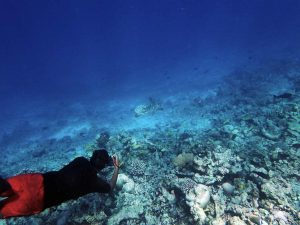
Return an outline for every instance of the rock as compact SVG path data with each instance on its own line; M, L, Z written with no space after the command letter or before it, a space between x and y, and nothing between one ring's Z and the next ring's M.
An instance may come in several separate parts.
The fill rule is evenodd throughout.
M279 132L275 134L276 133L270 133L272 132L265 130L267 129L261 128L261 135L267 139L274 141L278 140L281 136L281 132L280 134Z
M283 183L283 179L279 180L277 179L273 179L268 181L261 186L261 191L265 194L267 198L275 200L278 204L280 204L285 205L288 201L288 195L292 192L291 187L286 185L286 183Z
M70 216L71 212L70 210L66 210L62 212L61 212L58 218L59 218L56 223L56 225L65 225L67 222Z
M122 189L122 191L129 193L133 192L135 187L135 185L134 181L127 176L128 175L123 174L119 174L116 186L118 187L116 188Z
M204 211L204 209L208 204L210 200L210 192L209 187L206 186L201 184L198 184L190 190L186 196L186 202L189 207L190 205L190 211L193 216L194 221L197 222L197 225L202 225L206 224L206 215Z
M0 221L0 225L7 225L6 220L2 219L4 220L1 219Z
M194 217L194 219L197 223L197 225L202 225L206 224L207 217L204 211L204 209L195 204L191 208L191 213Z
M255 215L250 215L249 217L250 221L258 225L262 224L261 223L261 218L259 216Z
M229 183L227 182L225 183L224 184L223 182L222 187L224 191L227 195L232 195L234 193L235 187Z
M226 225L226 221L224 219L220 218L216 219L212 221L212 225Z
M169 192L164 188L162 188L162 193L163 197L169 201L171 203L175 203L176 201L176 197L174 191Z
M233 217L232 216L229 220L229 224L232 225L248 225L238 217L236 216Z
M140 214L144 213L144 209L143 205L134 205L130 206L126 206L123 208L117 213L110 217L107 224L110 225L114 225L119 224L122 220L133 219L138 219Z
M73 219L75 221L71 223L73 224L97 224L101 223L107 219L107 218L106 214L102 211L98 211L97 213L93 214L87 214L79 215ZM65 225L70 224L70 222L66 222ZM74 223L75 222L77 223Z
M278 210L274 210L272 211L273 217L274 219L278 221L283 221L286 225L292 218L292 216L288 213L284 211Z
M200 184L198 184L195 188L190 191L186 197L187 200L189 205L191 205L191 203L199 205L201 208L205 208L208 204L210 200L210 192L208 187L204 185Z
M146 212L145 214L146 224L152 225L159 224L159 218L153 215L149 212Z
M268 223L262 219L262 218L259 214L255 213L247 213L244 215L248 218L247 223L251 224L264 225L268 225ZM266 210L265 212L267 212Z
M131 180L130 180L126 183L125 183L122 189L124 192L131 193L133 192L135 187L135 183Z

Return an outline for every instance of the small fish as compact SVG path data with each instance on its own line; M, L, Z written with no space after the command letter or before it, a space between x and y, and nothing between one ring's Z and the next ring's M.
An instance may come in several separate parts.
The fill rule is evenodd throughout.
M278 98L283 99L288 99L292 98L293 94L288 92L278 95L273 95L274 100L275 99L280 99Z

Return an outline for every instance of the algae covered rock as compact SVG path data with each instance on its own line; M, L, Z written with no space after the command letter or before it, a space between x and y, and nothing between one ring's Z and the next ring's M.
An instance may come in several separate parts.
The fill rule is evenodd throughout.
M242 221L239 217L235 216L233 218L232 216L229 220L229 224L232 225L246 225L246 223Z
M176 166L180 168L184 167L189 164L192 164L194 159L194 155L191 153L182 153L180 154L176 157L175 158L173 161L175 165Z
M274 200L279 204L284 205L288 205L288 196L291 192L291 186L281 180L275 179L277 180L272 180L268 181L261 186L261 190L267 197L268 198Z
M227 182L226 182L222 184L222 187L225 193L229 195L233 194L235 187L229 183Z
M131 219L138 219L141 214L144 213L144 209L143 205L132 205L130 206L126 206L122 208L119 212L111 216L108 221L108 225L114 225L118 224L122 221L125 221Z

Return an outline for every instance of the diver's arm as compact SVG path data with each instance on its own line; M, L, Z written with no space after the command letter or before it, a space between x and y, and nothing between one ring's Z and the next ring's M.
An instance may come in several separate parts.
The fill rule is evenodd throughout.
M114 172L110 182L111 191L112 190L115 188L118 176L119 170L120 165L117 157L115 156L112 157L114 166Z
M118 174L119 168L115 168L114 171L113 175L110 182L111 190L113 190L115 188L118 176Z

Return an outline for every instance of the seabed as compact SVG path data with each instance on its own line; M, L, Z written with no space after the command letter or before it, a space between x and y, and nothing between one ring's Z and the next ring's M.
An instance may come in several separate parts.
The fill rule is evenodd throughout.
M67 110L61 105L51 107L46 113L28 115L15 126L3 134L1 140L1 172L3 177L30 172L44 172L58 169L76 157L81 156L89 157L92 151L99 148L106 148L110 154L117 154L122 162L117 187L112 194L91 194L46 210L40 214L30 217L1 220L0 224L18 225L25 224L61 225L65 224L82 225L88 224L131 225L175 225L223 225L227 224L234 225L295 225L300 224L300 113L300 63L296 61L278 61L253 69L239 69L229 74L206 90L193 90L175 93L162 97L150 96L142 101L113 101L100 107L92 104L88 107L79 103L68 106ZM110 178L113 168L107 168L103 173L104 177ZM46 116L52 117L56 114L56 119L49 121Z

